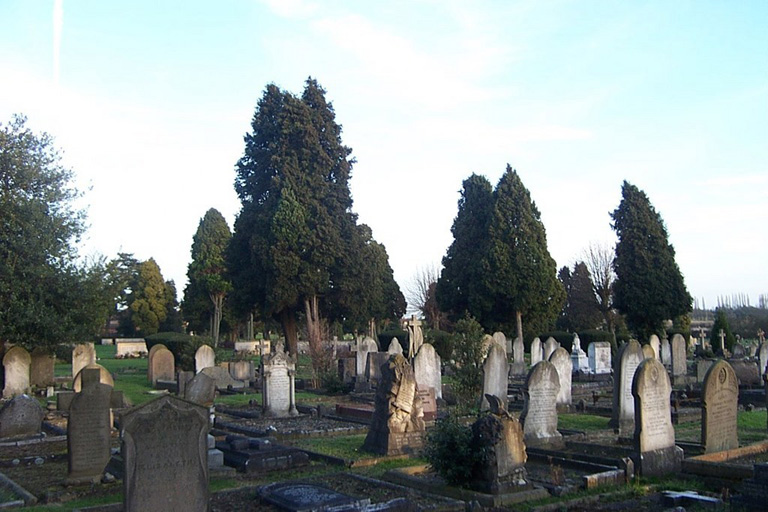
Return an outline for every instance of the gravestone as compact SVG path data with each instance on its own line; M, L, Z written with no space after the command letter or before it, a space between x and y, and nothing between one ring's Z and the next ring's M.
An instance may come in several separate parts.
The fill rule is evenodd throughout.
M590 371L588 355L583 351L578 334L575 333L572 344L571 356L573 372L577 372L586 373Z
M2 362L4 369L4 379L3 398L10 398L24 394L28 392L30 388L30 379L31 357L28 351L20 346L14 346L7 351L3 357Z
M558 348L560 348L560 344L552 337L549 337L544 344L542 358L543 360L548 361L552 353Z
M363 447L365 451L385 455L415 454L423 448L425 429L421 400L417 393L417 384L410 364L401 354L391 355L387 363L381 366L382 378L376 393L374 414Z
M400 354L402 355L403 354L403 350L401 345L396 337L393 337L389 345L387 352L388 355Z
M47 352L40 349L34 349L31 355L30 385L34 387L45 387L55 385L54 365L55 367L55 357Z
M609 342L591 342L588 347L588 355L590 368L590 372L594 374L605 374L611 372L611 346Z
M511 369L511 374L514 376L520 376L527 375L527 368L524 357L524 344L521 338L517 337L512 344L513 361Z
M195 354L195 369L196 373L200 373L204 368L212 367L215 366L215 352L210 346L206 345L201 345L197 350Z
M411 319L406 322L406 327L408 331L409 347L409 359L412 360L418 352L424 342L423 333L421 328L422 322L414 315L412 315Z
M71 374L73 379L77 376L81 369L88 365L96 363L96 356L94 344L90 342L77 344L73 347L72 355L72 372Z
M659 339L657 335L654 334L650 336L648 344L653 348L655 356L657 359L661 360L661 344Z
M734 359L744 359L746 356L746 352L744 346L739 343L735 343L732 348L732 353L731 358Z
M149 353L148 352L144 338L119 338L115 340L116 350L115 358L135 358L145 356Z
M524 438L526 446L559 449L563 447L562 437L557 428L558 417L556 407L556 400L560 387L558 372L554 365L548 361L541 361L529 372L523 392L525 401L523 410L520 416L520 421L523 425Z
M614 361L614 376L612 417L609 425L621 436L630 436L635 428L635 403L632 391L632 384L635 373L638 367L644 359L643 351L639 343L635 340L631 340L620 348Z
M530 357L531 367L532 367L542 360L543 350L542 344L539 337L535 337L531 344L531 359Z
M375 340L369 337L365 337L358 345L356 353L356 376L361 379L365 377L366 370L367 358L369 352L378 352L378 347Z
M386 352L370 352L368 353L365 377L367 382L370 387L377 387L381 377L381 366L385 364L389 359L389 354Z
M680 471L682 466L683 451L675 445L675 432L672 424L670 403L671 383L666 370L658 359L649 359L642 362L638 367L633 381L632 392L635 402L635 422L634 445L637 459L636 464L642 477L657 476Z
M525 466L527 456L522 426L518 420L511 416L499 404L491 407L491 412L477 420L472 426L473 446L486 446L486 455L480 465L475 470L471 483L473 489L484 493L495 494L504 494L529 488Z
M0 410L0 438L28 437L40 434L45 411L36 400L26 395L19 395L6 402Z
M483 394L481 406L481 410L488 410L489 404L484 395L490 395L498 397L506 411L508 401L507 394L509 369L505 349L496 342L492 342L483 365L483 373L484 377L483 386Z
M346 385L353 384L356 377L356 359L353 357L342 357L337 360L337 373L341 381Z
M159 344L154 345L149 349L148 356L147 374L148 380L153 384L157 381L153 379L153 364L154 354L162 348L168 349L165 345L157 343Z
M503 332L498 331L493 333L492 337L494 341L500 345L504 349L506 354L508 354L514 351L513 344L509 342Z
M186 400L206 407L213 405L216 391L216 380L203 372L195 375L185 384L179 387L180 392ZM193 372L179 372L179 381L186 378Z
M215 446L222 455L223 461L226 465L236 468L240 472L250 474L262 474L274 471L291 469L309 465L309 456L304 452L296 448L280 445L268 438L253 439L232 435L227 435L225 440L216 442Z
M275 505L278 509L293 512L303 512L333 510L346 511L364 511L368 509L370 504L370 498L356 498L325 487L306 483L284 482L278 482L263 486L258 490L259 497L270 504Z
M670 346L672 373L673 378L678 377L684 377L687 372L687 363L686 358L687 354L685 338L679 334L675 334L672 338Z
M152 385L155 386L158 380L169 381L173 381L175 377L175 362L173 353L168 349L163 346L152 354L150 355L149 366L152 370Z
M200 372L214 379L216 388L220 390L235 389L241 389L246 387L245 382L234 380L229 371L228 367L220 366L206 367Z
M436 398L442 398L441 369L441 361L439 356L432 345L428 343L424 343L419 350L414 359L413 368L419 390L427 390L433 387Z
M671 352L670 341L666 338L661 340L660 348L661 354L661 361L663 365L668 367L672 365L671 358Z
M110 404L112 392L112 388L105 384L96 383L88 386L82 391L76 394L72 400L69 410L69 417L67 425L68 470L67 483L99 482L110 458L111 438Z
M643 344L642 347L644 359L651 359L656 358L656 355L653 348L650 344Z
M228 370L233 379L248 383L255 380L255 369L253 361L235 361L228 364Z
M572 401L572 376L573 368L571 355L568 354L567 350L561 347L556 350L550 357L549 361L553 364L557 371L559 379L559 390L556 397L556 405L563 407L567 407L571 405Z
M84 382L84 376L89 372L85 372L85 370L99 370L98 379L94 378L93 381L109 385L110 387L114 387L114 381L109 371L102 366L96 363L92 363L81 369L81 370L75 377L73 383L73 390L78 393L82 390ZM91 375L95 375L94 371Z
M762 342L759 347L758 353L759 367L759 372L761 375L765 374L768 366L768 342Z
M738 448L737 422L738 404L738 381L735 373L730 364L723 360L720 360L711 366L705 377L702 389L701 399L702 403L701 442L705 449L705 453L718 452Z
M208 511L208 490L207 435L209 428L208 408L166 394L162 397L126 412L123 416L122 454L125 466L123 485L124 493L123 511L127 512L196 511Z
M298 415L295 403L295 386L294 382L296 366L294 359L284 352L282 344L278 344L273 354L262 358L261 372L262 378L262 404L264 416L273 417L285 417Z

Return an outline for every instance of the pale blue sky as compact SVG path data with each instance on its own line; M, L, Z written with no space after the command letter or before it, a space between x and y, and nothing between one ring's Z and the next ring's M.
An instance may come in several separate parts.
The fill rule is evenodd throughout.
M441 1L337 1L115 2L62 0L57 25L52 1L0 0L0 120L6 122L15 111L27 114L31 127L52 133L87 192L91 228L82 252L114 256L119 249L157 260L163 272L183 290L192 236L206 209L216 207L232 223L240 206L233 189L234 170L254 108L268 82L299 94L309 74L326 88L356 162L351 185L357 213L386 247L399 284L405 289L418 268L438 264L448 246L461 182L473 172L485 175L495 184L508 163L516 168L543 215L550 251L559 265L572 265L590 242L616 243L608 213L617 207L624 178L644 190L664 219L690 292L713 307L717 295L768 294L768 206L768 3L762 1L630 2L600 1L461 2Z

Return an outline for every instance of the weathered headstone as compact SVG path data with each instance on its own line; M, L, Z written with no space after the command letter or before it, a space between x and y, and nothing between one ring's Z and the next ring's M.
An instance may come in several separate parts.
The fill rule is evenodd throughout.
M635 422L634 445L637 454L639 474L644 477L657 476L680 471L682 465L683 451L675 445L675 432L672 424L670 403L671 383L666 370L658 359L647 359L638 366L633 382L632 391L635 403Z
M123 442L122 451L125 467L123 487L124 488L124 512L162 512L174 510L195 511L208 511L208 494L207 434L209 427L208 409L167 394L160 398L133 409L123 415Z
M294 416L298 415L295 402L295 386L294 382L296 366L294 359L284 352L282 344L278 344L273 354L262 358L262 401L264 416L281 417Z
M26 395L19 395L4 404L0 410L0 438L23 437L32 436L40 434L43 420L45 413L39 403L34 399Z
M368 352L365 377L369 386L373 387L377 387L381 377L381 366L387 362L389 358L389 354L386 352Z
M432 345L428 343L423 343L419 351L414 359L413 368L417 383L420 390L427 390L433 387L436 398L442 398L441 369L441 361L439 356Z
M255 380L255 369L253 361L235 361L229 363L228 368L229 372L233 379L244 382L251 382ZM354 371L353 367L352 371Z
M119 338L115 340L116 350L115 358L129 358L146 356L148 352L144 338Z
M664 366L671 366L671 351L670 342L667 338L661 339L660 347L661 357L661 361Z
M398 354L403 354L403 350L401 345L396 337L393 337L389 345L387 352L387 354L391 355Z
M645 359L649 359L656 358L656 355L653 348L650 344L643 344L642 347L644 358Z
M411 319L405 322L408 331L409 347L409 359L413 359L424 342L423 333L421 327L422 323L421 320L416 317L416 315L412 315Z
M273 505L278 509L296 512L331 510L367 510L370 500L353 497L319 485L290 482L277 482L260 487L258 493L262 500Z
M149 365L152 369L152 385L154 386L158 380L171 381L175 379L175 362L173 353L165 347L162 347L150 355Z
M31 355L30 385L34 387L45 387L55 385L54 365L55 367L55 357L47 352L39 349L34 349Z
M579 335L574 333L571 352L570 356L572 361L573 372L579 372L586 373L590 371L588 354L582 350Z
M758 353L759 367L759 372L761 375L765 374L766 370L768 366L768 342L762 342L759 347Z
M382 379L376 393L374 414L369 431L364 442L363 449L369 452L385 455L397 455L409 453L417 453L423 446L425 430L421 400L417 393L417 385L411 366L401 354L395 354L390 356L387 364L382 365Z
M530 362L532 367L542 360L543 350L542 344L540 338L535 337L531 344L531 355Z
M195 354L195 369L196 373L200 373L204 368L212 367L215 366L215 352L210 346L206 345L201 345L197 350Z
M207 407L213 405L216 391L216 380L203 372L197 374L183 385L179 386L180 393L183 393L183 397L189 401ZM179 382L188 377L193 372L179 372Z
M716 452L738 448L737 422L738 404L738 381L732 367L725 360L719 360L709 369L703 383L701 398L702 404L701 441L706 453Z
M548 361L552 353L558 348L560 348L560 344L552 337L549 337L544 344L543 348L543 352L542 356L543 360Z
M572 402L572 376L573 368L571 355L568 354L567 350L561 347L556 350L550 357L549 361L553 364L556 369L558 374L560 387L556 397L556 405L565 407L570 406Z
M4 380L3 397L6 398L22 395L28 392L30 388L30 379L31 357L28 351L20 346L14 346L7 351L3 357L2 362L4 369Z
M481 410L488 410L489 404L485 397L486 394L495 396L499 398L505 410L508 402L507 393L509 369L505 349L496 342L492 342L483 365L484 380Z
M96 363L92 363L81 369L79 373L74 377L73 386L74 391L79 392L83 389L84 379L84 370L99 370L98 380L94 379L94 381L109 385L110 387L114 387L114 381L110 372L102 366Z
M154 354L162 348L168 349L164 344L159 343L154 345L149 349L148 353L148 357L147 374L148 380L154 384L157 381L153 379L153 364Z
M245 383L234 379L230 373L228 367L220 366L211 366L203 369L201 372L207 375L215 380L216 388L221 390L232 389L241 389L247 386Z
M732 353L731 358L734 359L744 359L746 356L746 352L744 346L739 343L735 343L732 348Z
M356 354L356 363L357 377L361 379L365 377L366 370L367 358L369 352L378 352L378 347L374 338L366 337L358 344Z
M686 375L687 371L687 362L686 358L687 354L685 338L679 334L675 334L672 338L670 346L672 373L672 377L682 377Z
M648 344L653 348L655 355L657 359L661 360L661 345L658 335L654 334L650 336Z
M634 431L635 423L635 403L632 393L632 386L633 378L638 367L644 359L643 351L639 343L635 340L631 340L620 348L614 361L614 372L613 401L612 417L609 424L621 436L628 436Z
M96 363L96 356L94 344L91 341L86 343L76 344L73 349L72 354L72 372L71 374L73 379L77 376L81 369L88 365Z
M558 372L554 365L548 361L541 361L529 371L524 390L524 396L525 402L523 411L520 417L520 421L523 425L524 438L526 446L537 447L560 448L563 444L561 435L556 428L558 419L556 407L556 398L560 388Z
M521 338L517 337L512 344L513 361L511 369L511 374L515 376L520 376L527 375L527 368L524 357L524 344Z
M110 405L112 388L105 384L96 383L87 387L75 395L70 406L67 427L68 462L68 474L67 481L71 483L82 482L99 482L110 457L111 436L110 431Z
M492 337L494 341L504 348L506 354L510 354L509 353L514 351L513 343L510 343L503 332L498 331L493 333Z
M337 373L342 382L346 385L354 383L357 374L356 371L356 361L355 357L342 357L337 360Z
M594 374L603 374L610 373L611 369L611 346L609 342L591 342L588 347L588 355L590 368L590 372Z

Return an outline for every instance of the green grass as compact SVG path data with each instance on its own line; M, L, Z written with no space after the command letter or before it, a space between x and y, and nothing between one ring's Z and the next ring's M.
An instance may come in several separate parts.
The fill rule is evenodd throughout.
M760 411L738 412L738 422L737 420L739 440L740 445L752 444L758 442L768 440L767 421L766 417L767 413L765 409Z
M590 431L607 429L610 419L606 417L586 414L560 414L558 417L558 428L582 431Z
M366 434L355 434L357 435L326 437L317 437L300 439L292 442L291 444L299 448L331 456L342 458L346 460L358 460L364 458L374 458L375 456L362 451L362 447Z

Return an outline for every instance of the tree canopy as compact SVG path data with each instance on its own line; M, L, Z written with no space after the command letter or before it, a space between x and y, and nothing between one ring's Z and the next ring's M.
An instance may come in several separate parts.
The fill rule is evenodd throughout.
M37 134L27 127L25 116L15 116L7 125L0 124L0 341L49 348L59 343L85 339L97 334L109 315L110 303L103 282L105 269L103 261L83 262L78 257L76 246L85 229L85 212L76 208L75 203L80 193L73 184L74 172L62 166L60 156L51 136L45 133Z
M130 307L132 322L137 332L144 336L157 333L161 324L166 320L168 303L170 299L167 286L164 280L159 267L153 258L138 264L138 273L136 283L132 290L132 296Z
M559 327L571 332L578 332L599 327L603 319L594 289L592 278L585 262L576 262L572 271L565 265L558 273L558 278L563 285L566 292L566 298L563 308L563 313L560 320L558 320Z
M611 216L613 220L612 226L618 237L614 267L616 278L614 286L614 305L626 318L629 327L642 339L647 339L652 333L662 334L663 322L690 313L692 309L692 297L688 292L681 272L675 260L675 250L668 241L667 231L662 219L651 204L645 193L624 180L622 187L622 200Z

